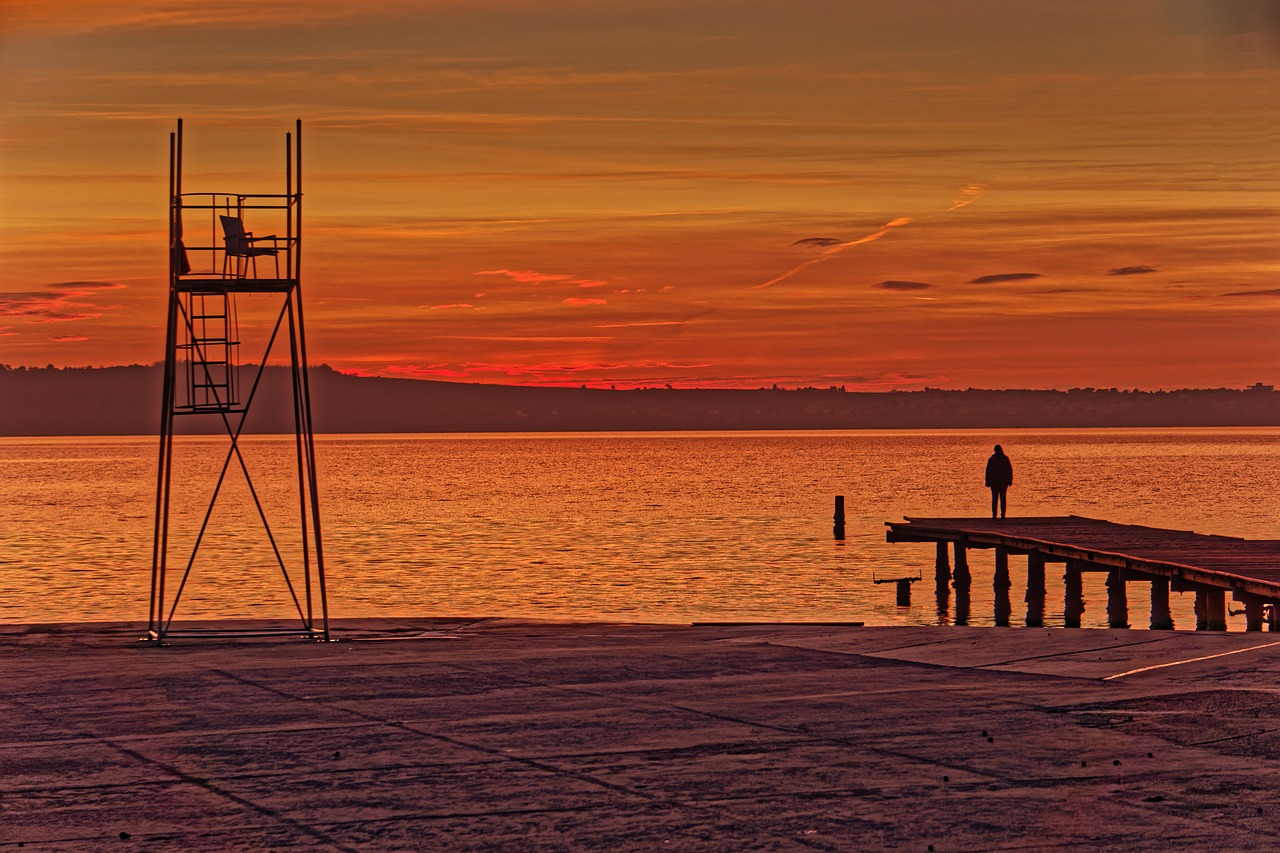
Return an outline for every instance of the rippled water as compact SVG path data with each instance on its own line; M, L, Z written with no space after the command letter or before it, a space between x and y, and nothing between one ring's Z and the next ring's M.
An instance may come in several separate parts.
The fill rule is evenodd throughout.
M863 620L870 624L930 624L954 620L954 612L939 613L932 590L932 545L885 544L883 523L907 515L984 515L990 507L981 472L992 443L1002 442L1017 468L1010 515L1077 515L1256 538L1280 538L1274 499L1280 485L1280 429L1007 431L329 436L317 438L330 612L342 616L492 615L656 621L775 620ZM155 491L155 438L0 438L0 622L147 619ZM241 480L234 477L217 507L178 617L288 616L292 607ZM181 438L175 475L173 564L184 564L225 450L225 439ZM245 440L245 454L288 558L294 556L293 438L259 437ZM991 623L990 552L975 552L971 625ZM1086 625L1105 624L1103 576L1086 574ZM896 607L893 587L872 580L923 572L911 607ZM846 495L847 540L837 543L831 533L833 496ZM1051 565L1049 623L1061 624L1061 583ZM1190 596L1172 596L1178 627L1192 627ZM1014 604L1020 603L1026 561L1013 558ZM1145 625L1140 599L1131 595L1132 623Z

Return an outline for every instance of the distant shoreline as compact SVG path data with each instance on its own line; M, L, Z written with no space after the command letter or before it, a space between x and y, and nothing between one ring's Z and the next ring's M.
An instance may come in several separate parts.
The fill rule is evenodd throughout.
M1280 426L1280 391L1260 383L1244 389L1192 389L1161 391L1079 388L1067 390L940 390L856 392L837 387L793 389L653 389L625 390L484 385L421 380L357 377L319 366L309 371L315 431L324 434L810 430L1252 427ZM0 436L152 435L158 432L162 371L155 365L99 368L0 368ZM247 426L248 433L289 433L293 431L287 369L267 368ZM225 430L218 416L179 417L178 430L184 433L219 433ZM252 385L252 368L243 367L244 389Z

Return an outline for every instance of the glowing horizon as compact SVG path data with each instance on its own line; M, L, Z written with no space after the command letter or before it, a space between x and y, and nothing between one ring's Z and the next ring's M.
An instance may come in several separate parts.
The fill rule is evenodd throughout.
M1280 77L1280 17L1262 0L1134 0L1029 6L1004 0L965 5L910 0L897 4L628 0L603 8L576 0L385 2L358 8L324 0L300 16L247 4L62 1L0 10L0 110L0 364L75 366L151 363L163 358L167 135L178 115L186 120L185 190L271 192L283 181L283 136L298 115L305 123L306 237L303 273L311 360L351 373L526 385L899 388L1237 387L1280 383L1278 193L1271 94Z

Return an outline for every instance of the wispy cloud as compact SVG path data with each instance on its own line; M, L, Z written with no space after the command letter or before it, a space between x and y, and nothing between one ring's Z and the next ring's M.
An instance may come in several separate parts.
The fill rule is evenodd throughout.
M1230 292L1222 295L1228 297L1258 298L1265 297L1280 297L1280 289L1268 289L1264 290L1246 291Z
M35 323L63 322L100 317L107 308L82 301L88 295L97 291L124 288L122 284L99 281L73 281L48 285L45 290L35 291L0 292L0 316L28 318L28 322Z
M924 290L934 286L928 283L912 281L898 280L885 280L872 285L872 287L885 290L907 292Z
M1121 276L1143 274L1157 272L1157 268L1143 265L1125 266L1108 270L1107 275L1112 276Z
M52 338L55 342L81 342L90 340L90 337L79 335L65 335Z
M1006 273L985 275L969 280L969 284L981 284L1011 282L1031 280L1044 277L1038 273L1024 273Z
M569 285L581 288L592 288L604 286L607 282L596 279L583 278L573 274L547 273L534 270L522 270L496 269L475 272L476 275L504 277L519 283L532 285L551 284Z
M791 269L765 282L753 286L749 289L760 289L769 287L785 280L808 267L825 262L853 247L876 241L886 236L893 230L921 220L928 219L965 207L978 199L986 189L985 185L973 183L961 188L959 194L949 207L921 217L899 217L886 222L873 232L854 239L845 241L837 238L823 237L804 238L792 245L814 246L821 249L821 254L797 265Z
M714 366L708 362L641 361L628 362L590 361L565 361L537 362L521 361L466 361L454 363L395 364L378 371L363 373L369 375L456 379L503 380L518 379L520 384L552 386L578 385L586 381L596 385L614 384L622 388L663 384L673 371L686 371L703 369Z
M453 303L449 304L442 304L430 306L430 310L466 309L477 310L474 305L467 303Z
M669 321L634 322L626 323L601 324L594 327L600 329L629 328L670 326L681 326L685 325L685 321L679 320L673 320Z
M578 307L598 305L603 305L607 304L607 300L600 298L581 298L571 297L563 300L562 304L571 307Z

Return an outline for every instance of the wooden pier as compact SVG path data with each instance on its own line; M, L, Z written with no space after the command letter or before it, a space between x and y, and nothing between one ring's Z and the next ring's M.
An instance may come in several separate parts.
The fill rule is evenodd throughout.
M887 522L887 541L936 543L935 580L940 601L955 588L958 613L967 603L971 580L967 552L972 549L994 549L995 624L1010 624L1008 556L1027 556L1027 626L1043 625L1046 592L1045 568L1048 563L1064 563L1064 626L1079 627L1084 608L1081 573L1107 572L1108 623L1111 628L1128 628L1128 585L1135 582L1150 585L1151 629L1173 628L1169 607L1169 592L1194 592L1197 630L1226 630L1226 593L1243 605L1247 630L1280 629L1280 540L1254 540L1124 524L1075 516L998 519L974 518L908 518L902 522ZM954 555L954 568L948 558L949 547Z

